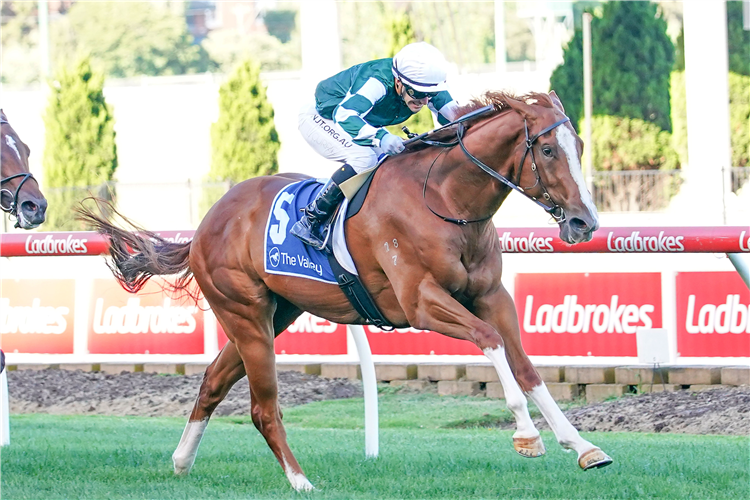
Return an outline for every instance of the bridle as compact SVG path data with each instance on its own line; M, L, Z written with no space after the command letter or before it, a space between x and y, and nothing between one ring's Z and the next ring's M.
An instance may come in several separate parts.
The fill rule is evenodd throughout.
M458 125L457 140L452 142L444 142L421 140L426 143L444 148L433 161L426 175L423 188L423 198L428 209L435 215L445 221L462 226L467 224L485 221L491 218L495 213L476 219L458 219L444 216L436 212L427 204L426 197L427 180L433 167L440 156L456 145L460 145L463 152L473 163L493 178L524 195L540 206L559 224L566 220L565 210L559 205L553 201L542 181L535 160L533 148L534 143L542 136L570 120L567 116L545 128L534 136L529 137L528 123L524 118L525 140L525 149L520 161L515 183L492 169L468 151L463 141L463 137L467 129L463 122ZM524 188L519 185L523 167L528 154L531 159L531 169L537 178L534 185ZM527 192L538 186L542 189L542 198L551 203L550 207Z
M3 192L6 192L13 198L8 206L3 205L1 195L0 197L0 210L12 216L17 218L18 214L18 200L21 188L27 180L32 179L36 180L30 172L23 172L6 177L0 178L0 196ZM6 188L2 188L1 185L19 177L23 177L19 183L14 192ZM9 123L6 119L0 118L0 125Z

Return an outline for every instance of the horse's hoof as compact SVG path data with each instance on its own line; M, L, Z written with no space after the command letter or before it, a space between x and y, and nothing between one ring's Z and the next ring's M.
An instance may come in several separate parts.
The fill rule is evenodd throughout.
M546 452L541 436L537 436L532 438L526 438L514 437L513 442L514 448L519 455L528 458L535 458L544 455Z
M578 460L579 466L584 470L600 468L607 466L613 463L613 460L599 448L594 448L580 455Z

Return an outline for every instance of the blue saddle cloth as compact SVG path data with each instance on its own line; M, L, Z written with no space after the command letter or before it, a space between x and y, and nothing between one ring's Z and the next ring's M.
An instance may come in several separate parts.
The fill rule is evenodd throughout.
M271 206L265 233L265 253L264 266L267 273L307 278L327 283L337 284L329 263L326 254L302 243L299 239L290 234L291 227L303 216L302 209L308 205L322 188L323 184L316 179L309 179L288 185L277 194Z

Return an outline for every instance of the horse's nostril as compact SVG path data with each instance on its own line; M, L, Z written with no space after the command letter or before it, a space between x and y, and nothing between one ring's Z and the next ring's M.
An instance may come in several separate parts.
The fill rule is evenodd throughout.
M21 208L24 212L29 213L34 213L38 210L38 206L34 203L30 201L26 201L21 204Z
M574 229L578 231L583 232L589 229L589 227L587 223L583 220L579 218L575 217L569 219L569 223Z

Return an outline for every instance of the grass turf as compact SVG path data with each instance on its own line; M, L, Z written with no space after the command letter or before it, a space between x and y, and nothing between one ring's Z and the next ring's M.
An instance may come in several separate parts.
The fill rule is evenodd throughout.
M174 477L171 468L171 455L184 427L184 419L129 417L17 415L11 417L11 446L1 450L2 499L47 499L68 498L101 499L338 498L343 499L378 498L462 499L475 498L664 498L747 498L750 479L748 437L634 434L630 433L583 433L585 437L603 448L616 462L606 469L584 472L577 467L575 455L563 452L550 432L542 432L549 454L536 460L516 456L511 443L512 432L479 427L455 429L472 422L508 420L504 404L479 398L442 398L432 395L405 395L381 393L380 458L367 460L364 456L362 399L320 402L284 410L290 445L316 490L298 495L291 489L273 455L247 417L214 418L205 434L193 472L187 477Z

